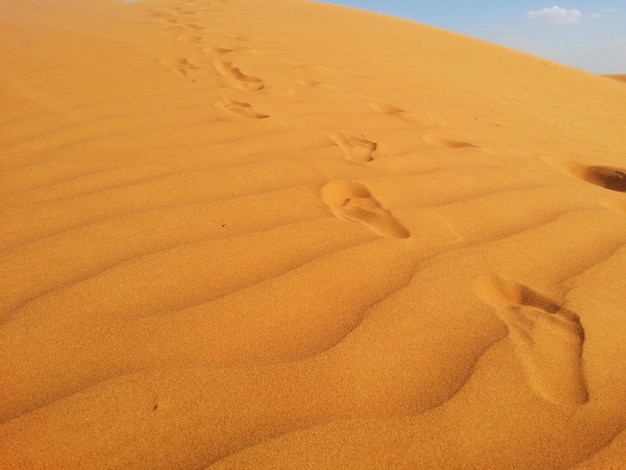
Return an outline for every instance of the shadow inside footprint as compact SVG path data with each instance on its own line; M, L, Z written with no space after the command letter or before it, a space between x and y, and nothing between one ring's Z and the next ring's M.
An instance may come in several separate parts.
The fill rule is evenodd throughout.
M202 49L207 53L213 53L222 55L233 51L235 49L230 48L220 47L210 47Z
M331 181L324 186L321 191L323 200L336 217L346 220L358 222L366 226L379 235L390 238L406 238L410 236L409 232L388 210L384 209L365 186L359 183L342 181Z
M162 59L160 62L161 64L169 67L178 75L184 78L186 78L192 81L196 81L189 77L189 72L193 70L199 70L200 68L192 63L186 58L174 58L172 59Z
M510 339L530 384L540 396L558 405L569 406L581 405L587 402L588 395L584 380L581 362L582 349L584 340L584 330L577 315L526 286L497 277L482 277L475 282L475 290L477 295L496 309L496 314L507 327Z
M572 162L564 161L557 159L543 156L541 160L550 165L567 174L571 175L589 183L610 190L620 192L626 192L626 168L605 166L599 165L593 166Z
M575 174L588 182L605 188L611 190L621 192L626 192L626 169L616 167L596 166L583 166L581 165L573 170Z
M246 75L238 68L233 66L230 62L218 59L214 61L214 68L223 76L231 78L235 80L245 89L254 91L258 91L264 88L264 82L259 78Z
M447 148L452 149L472 147L472 148L476 148L479 146L467 142L454 140L443 137L436 136L430 135L423 135L422 138L424 142L433 147L440 148Z
M370 102L370 107L376 111L385 114L400 114L406 112L403 109L391 104L384 103L380 103Z
M225 110L242 117L253 119L265 119L269 117L269 115L260 113L254 110L250 104L248 103L236 101L228 98L223 98L214 104L219 108Z

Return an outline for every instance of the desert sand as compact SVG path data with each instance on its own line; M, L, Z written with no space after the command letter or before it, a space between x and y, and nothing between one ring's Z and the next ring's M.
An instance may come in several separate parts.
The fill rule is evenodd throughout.
M607 77L612 79L624 82L626 82L626 74L615 74L613 75L607 75Z
M610 469L625 468L626 442L626 89L623 83L426 26L384 16L300 0L149 0L127 4L117 0L2 0L0 143L0 468L309 469Z

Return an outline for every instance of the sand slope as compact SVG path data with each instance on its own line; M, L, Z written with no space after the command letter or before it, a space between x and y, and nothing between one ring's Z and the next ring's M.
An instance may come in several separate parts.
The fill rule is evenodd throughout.
M613 75L607 75L607 77L618 81L626 82L626 74L617 74Z
M626 389L626 152L626 89L623 84L421 25L346 9L296 0L151 0L130 4L112 0L25 0L3 3L0 72L0 468L570 468L623 468Z

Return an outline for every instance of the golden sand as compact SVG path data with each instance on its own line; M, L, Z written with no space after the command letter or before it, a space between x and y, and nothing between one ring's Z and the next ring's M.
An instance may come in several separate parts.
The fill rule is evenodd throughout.
M433 28L383 16L299 0L150 0L129 4L116 0L22 0L3 3L0 128L0 468L317 469L498 469L624 469L626 409L626 90L624 84Z
M624 82L626 82L626 74L616 74L614 75L607 75L607 77L612 79Z

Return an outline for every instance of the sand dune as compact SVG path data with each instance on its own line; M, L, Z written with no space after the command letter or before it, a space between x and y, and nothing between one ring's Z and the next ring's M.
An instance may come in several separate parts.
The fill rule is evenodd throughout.
M25 0L4 4L0 121L0 468L425 468L624 468L626 416L626 299L623 279L626 272L626 88L620 83L430 27L364 12L299 0L147 0L130 4L113 0Z
M607 75L607 77L615 80L622 81L626 81L626 74L615 74L613 75Z

